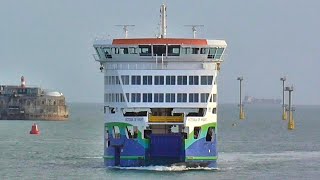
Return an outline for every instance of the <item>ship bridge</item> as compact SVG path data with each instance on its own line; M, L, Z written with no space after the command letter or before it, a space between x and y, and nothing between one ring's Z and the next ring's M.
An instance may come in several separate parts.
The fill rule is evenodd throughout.
M121 61L130 59L134 61L143 60L150 60L158 58L164 58L173 60L176 59L182 59L185 61L193 61L197 60L208 61L223 61L223 57L224 51L227 45L224 40L191 39L175 38L140 38L136 39L115 39L111 42L110 40L96 40L94 43L94 47L96 51L94 55L95 60L101 62L101 63L109 61Z

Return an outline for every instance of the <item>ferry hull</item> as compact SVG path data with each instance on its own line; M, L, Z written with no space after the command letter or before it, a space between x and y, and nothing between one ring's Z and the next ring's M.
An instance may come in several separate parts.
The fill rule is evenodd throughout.
M182 133L162 134L151 134L149 139L143 139L140 132L137 139L128 139L125 134L116 139L110 136L106 143L104 162L106 167L129 167L152 166L156 165L169 166L176 165L190 167L203 167L216 168L217 166L216 159L217 161L217 145L216 137L211 141L207 141L205 137L197 139L193 139L189 143Z

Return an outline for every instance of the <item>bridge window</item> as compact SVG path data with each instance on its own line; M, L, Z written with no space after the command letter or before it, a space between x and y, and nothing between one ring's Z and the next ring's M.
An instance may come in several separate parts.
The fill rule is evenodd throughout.
M176 80L175 76L166 76L166 85L175 85L175 78Z
M192 48L192 54L199 54L199 52L200 48Z
M179 56L180 54L180 46L178 45L169 45L168 48L168 56Z
M177 80L178 80L177 84L180 85L187 85L187 76L178 76Z
M187 94L185 93L178 93L177 96L177 102L187 102Z
M113 47L111 48L112 54L119 54L119 48Z
M143 93L143 102L152 102L152 93Z
M111 52L111 48L109 47L103 47L102 49L105 54L105 57L108 58L112 58Z
M119 47L119 54L128 54L128 48L121 47L120 49Z
M164 76L155 76L155 85L164 85Z
M131 79L131 84L134 85L141 85L141 76L132 76Z
M209 48L208 58L215 58L215 53L216 55L217 48Z
M156 55L160 56L164 55L165 57L166 53L166 46L164 45L153 45L153 55L155 56Z
M166 93L166 102L175 102L175 94L173 93Z
M213 77L214 76L201 76L201 85L212 85Z
M189 85L199 85L199 76L189 76Z
M130 94L128 93L126 93L126 98L128 103L130 100Z
M209 93L201 93L201 102L203 103L207 102L207 101L209 97Z
M191 52L192 52L190 47L183 47L181 53L184 54L191 54Z
M201 54L208 54L208 49L206 48L201 48L200 53Z
M206 141L209 142L213 142L215 137L215 127L208 127L207 133L206 136Z
M139 93L132 93L131 96L131 102L141 102L141 94Z
M194 139L198 139L200 135L201 131L201 127L194 127Z
M164 102L164 94L162 93L155 93L154 96L154 102Z
M189 102L199 102L199 94L197 93L190 93L189 96Z
M152 76L143 76L143 85L152 85Z
M122 75L121 78L123 86L124 85L129 85L129 75Z
M139 45L139 52L140 56L151 56L151 46L149 45Z
M216 54L215 59L220 59L223 53L224 49L225 48L218 48Z

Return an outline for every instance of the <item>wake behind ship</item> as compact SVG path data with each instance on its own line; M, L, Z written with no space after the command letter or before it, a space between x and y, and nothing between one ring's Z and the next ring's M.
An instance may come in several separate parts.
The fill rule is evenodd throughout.
M129 38L108 40L98 39L93 44L96 51L95 60L99 62L104 73L104 111L105 115L104 134L104 161L106 166L137 166L182 164L187 166L216 167L217 153L217 86L216 80L220 69L220 65L223 61L223 56L227 43L223 40L194 39L182 38L166 38L166 5L161 5L161 31L158 38Z

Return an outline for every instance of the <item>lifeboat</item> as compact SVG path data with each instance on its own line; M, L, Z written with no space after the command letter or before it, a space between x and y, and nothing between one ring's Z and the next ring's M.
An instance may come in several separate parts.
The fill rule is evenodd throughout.
M38 128L37 124L33 123L30 133L31 134L36 134L36 135L40 134L40 130Z

